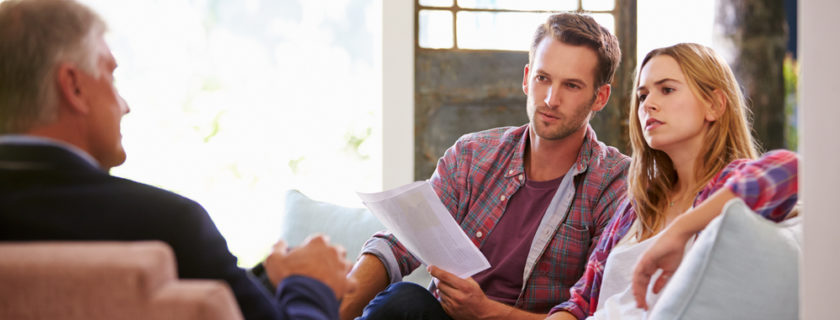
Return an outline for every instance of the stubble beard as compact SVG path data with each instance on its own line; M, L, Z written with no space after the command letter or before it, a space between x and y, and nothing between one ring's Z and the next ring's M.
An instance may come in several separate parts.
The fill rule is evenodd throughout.
M536 119L536 113L531 120L533 126L536 134L541 138L547 140L561 140L566 138L576 132L588 122L588 116L591 112L591 107L594 100L582 104L575 108L575 113L570 117L565 116L567 115L561 113L557 126L553 130L544 123ZM536 111L545 110L547 106L535 106Z

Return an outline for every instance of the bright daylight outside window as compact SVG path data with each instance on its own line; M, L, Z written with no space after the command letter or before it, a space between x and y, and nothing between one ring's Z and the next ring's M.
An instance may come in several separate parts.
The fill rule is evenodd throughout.
M243 266L255 264L278 238L286 189L295 188L315 199L353 206L362 206L354 192L381 190L381 124L381 0L214 0L131 1L127 0L82 0L100 13L110 26L107 38L117 60L116 83L132 110L123 120L123 137L129 160L113 174L168 189L193 199L205 206Z
M615 22L615 0L442 0L418 0L418 43L420 48L437 49L478 49L527 51L531 40L521 35L533 33L538 23L545 20L553 12L583 11L614 33Z

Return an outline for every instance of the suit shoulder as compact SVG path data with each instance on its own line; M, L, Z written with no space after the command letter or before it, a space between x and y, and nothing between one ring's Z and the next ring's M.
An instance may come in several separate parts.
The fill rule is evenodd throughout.
M193 200L173 192L157 187L125 178L111 176L107 184L109 188L112 188L114 197L117 197L129 204L144 206L152 206L162 208L170 207L182 210L189 208L191 212L197 210L204 211L200 204Z

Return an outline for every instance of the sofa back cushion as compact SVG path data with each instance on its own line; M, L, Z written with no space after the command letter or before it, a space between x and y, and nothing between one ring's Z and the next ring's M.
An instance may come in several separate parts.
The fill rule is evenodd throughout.
M386 229L366 208L351 208L330 203L313 200L297 190L290 190L286 192L285 213L281 230L281 239L285 240L289 246L297 246L313 233L322 233L328 235L332 243L342 245L347 251L348 260L355 260L361 252L363 244L376 232Z
M342 245L347 251L347 258L353 261L358 258L365 242L375 233L386 229L367 208L351 208L311 199L297 190L290 190L286 192L285 209L281 231L281 239L285 240L290 246L295 246L301 243L310 235L314 233L322 233L328 235L332 243ZM425 269L421 267L402 279L426 286L431 282L431 277Z

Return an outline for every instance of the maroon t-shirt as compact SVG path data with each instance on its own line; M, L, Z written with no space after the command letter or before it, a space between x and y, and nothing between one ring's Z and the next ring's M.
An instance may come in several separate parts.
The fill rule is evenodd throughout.
M523 285L523 275L528 254L534 237L546 210L563 179L562 177L553 180L541 182L526 180L524 185L515 193L511 196L505 212L480 249L490 263L491 267L473 276L473 278L480 286L489 298L510 305L514 305L519 295Z

